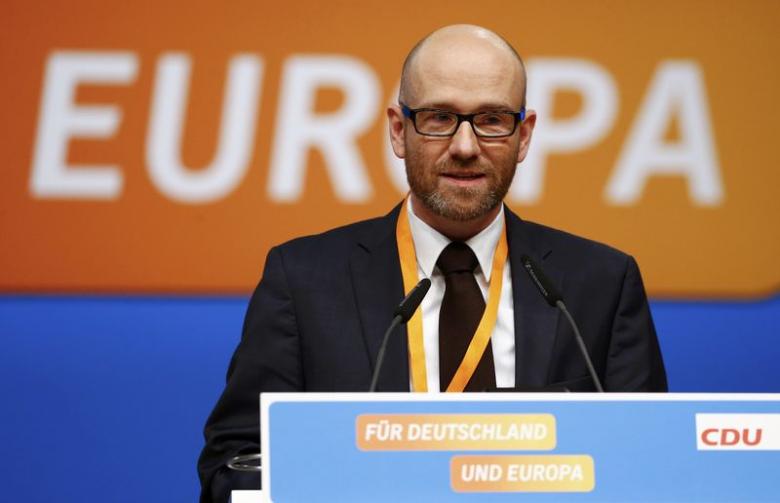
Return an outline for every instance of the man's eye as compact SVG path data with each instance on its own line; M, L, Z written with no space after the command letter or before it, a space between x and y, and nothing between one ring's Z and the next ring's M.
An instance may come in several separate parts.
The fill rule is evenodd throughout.
M480 116L480 123L487 125L492 125L501 124L506 119L500 114L485 114Z
M453 120L453 116L451 114L441 113L437 113L432 116L432 120L437 121L435 122L446 123L450 122Z

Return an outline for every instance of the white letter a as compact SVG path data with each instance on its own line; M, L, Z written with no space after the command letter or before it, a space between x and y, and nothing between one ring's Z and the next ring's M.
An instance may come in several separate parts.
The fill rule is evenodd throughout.
M639 200L648 178L654 175L677 175L687 177L689 195L694 204L704 206L716 206L723 200L723 188L715 150L703 79L699 68L695 63L686 61L664 62L657 72L630 132L624 148L605 190L605 198L611 203L617 205L630 205ZM680 139L674 143L665 142L663 138L671 120L676 116L679 125Z

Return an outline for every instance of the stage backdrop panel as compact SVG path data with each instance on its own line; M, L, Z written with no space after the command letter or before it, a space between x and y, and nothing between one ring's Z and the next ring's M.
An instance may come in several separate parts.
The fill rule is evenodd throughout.
M520 166L508 202L520 215L609 243L637 256L651 294L666 296L756 297L774 292L780 284L777 189L780 177L775 121L778 116L780 4L772 1L544 2L402 1L390 2L212 2L200 0L153 2L30 2L6 0L0 8L0 95L5 97L0 123L3 168L0 188L1 264L0 290L35 292L247 292L256 280L268 247L292 237L387 212L407 190L401 161L394 158L386 142L385 106L394 101L402 59L417 39L439 26L460 21L485 25L504 35L526 58L530 81L527 105L540 116L528 160Z

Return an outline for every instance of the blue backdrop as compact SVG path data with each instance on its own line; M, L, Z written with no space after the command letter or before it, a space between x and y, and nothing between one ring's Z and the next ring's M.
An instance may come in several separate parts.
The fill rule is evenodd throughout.
M202 443L201 427L221 391L229 358L238 341L247 297L142 297L0 296L0 334L4 343L0 357L0 389L3 396L0 469L3 500L31 502L104 500L114 502L194 502L199 490L195 466ZM673 392L780 392L780 297L756 302L652 302L652 307Z

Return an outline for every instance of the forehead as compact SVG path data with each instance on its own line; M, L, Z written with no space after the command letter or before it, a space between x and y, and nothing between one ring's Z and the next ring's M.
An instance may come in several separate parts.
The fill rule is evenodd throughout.
M421 49L413 64L411 75L415 98L414 107L434 106L439 107L444 106L465 112L487 107L499 106L518 110L522 103L523 89L524 83L519 63L509 50L483 41L468 41L464 43L432 44Z

